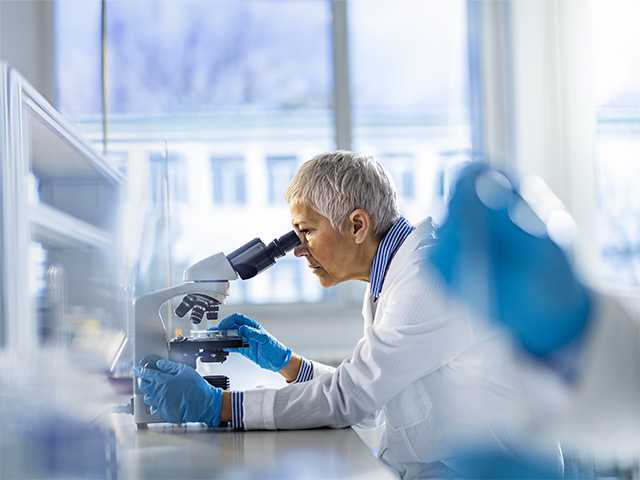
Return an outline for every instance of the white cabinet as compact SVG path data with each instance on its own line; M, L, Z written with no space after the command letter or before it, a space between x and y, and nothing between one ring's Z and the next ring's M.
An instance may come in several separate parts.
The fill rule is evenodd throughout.
M0 157L2 161L1 182L1 224L2 302L0 338L4 349L29 352L44 345L70 345L87 335L126 330L126 275L122 267L119 222L124 176L80 137L72 125L58 112L13 69L5 64L0 64Z

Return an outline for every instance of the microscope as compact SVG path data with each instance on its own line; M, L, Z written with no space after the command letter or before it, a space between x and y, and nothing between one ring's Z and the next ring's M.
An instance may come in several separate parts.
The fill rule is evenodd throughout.
M136 298L134 305L133 340L134 364L154 369L156 360L166 358L196 368L198 358L203 362L224 362L229 354L226 349L248 346L235 330L222 331L210 328L217 325L219 307L228 295L229 282L239 277L244 280L251 278L274 264L277 258L281 257L298 245L300 241L295 231L291 231L266 245L257 237L228 255L217 253L194 264L185 270L183 284L151 292ZM182 297L182 301L174 311L175 315L181 318L190 312L191 329L187 337L178 330L174 336L166 327L161 314L163 307L175 297ZM163 423L162 419L152 414L144 402L135 376L133 382L133 408L134 420L138 428L145 428L150 423ZM222 375L204 376L206 381L216 387L227 389L230 385L228 377Z

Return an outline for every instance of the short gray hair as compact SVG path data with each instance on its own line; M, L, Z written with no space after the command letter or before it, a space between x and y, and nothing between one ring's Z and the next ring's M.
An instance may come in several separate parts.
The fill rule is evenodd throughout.
M372 221L374 232L378 238L383 236L398 218L397 196L393 183L381 165L371 157L347 151L340 150L320 154L303 163L291 182L285 194L288 204L299 202L306 204L327 218L335 229L340 229L351 212L359 208L366 210Z

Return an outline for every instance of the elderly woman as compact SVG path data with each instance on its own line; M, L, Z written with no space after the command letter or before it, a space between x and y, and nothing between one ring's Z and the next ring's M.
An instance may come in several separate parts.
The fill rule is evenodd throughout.
M202 421L213 427L226 420L239 429L304 429L324 426L338 428L376 420L381 437L378 449L382 458L407 476L455 476L446 460L460 436L473 431L496 442L488 426L490 412L515 413L515 404L509 392L513 391L482 356L492 342L479 335L466 316L458 313L444 302L426 268L425 255L435 240L434 228L428 219L415 227L399 214L394 189L382 166L371 158L343 151L321 154L301 165L286 194L293 225L302 242L293 252L303 258L325 288L351 279L369 283L363 303L364 331L350 358L335 368L302 358L272 336L255 320L236 314L221 321L220 328L238 328L250 346L240 352L262 367L281 373L290 384L279 390L265 389L241 392L223 392L208 385L191 368L166 361L157 362L161 372L139 370L146 401L168 422Z

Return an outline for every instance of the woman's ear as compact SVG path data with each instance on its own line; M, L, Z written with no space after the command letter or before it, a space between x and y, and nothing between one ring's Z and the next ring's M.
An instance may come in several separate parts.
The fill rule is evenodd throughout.
M356 244L362 244L371 233L371 220L368 213L363 209L355 209L349 216L349 233L353 238Z

